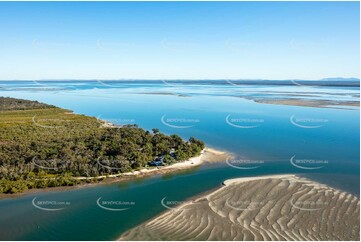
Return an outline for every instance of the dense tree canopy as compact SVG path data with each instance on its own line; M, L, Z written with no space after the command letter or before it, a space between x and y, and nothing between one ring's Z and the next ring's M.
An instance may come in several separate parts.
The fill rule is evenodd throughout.
M163 157L166 164L182 161L198 155L204 147L204 143L192 137L186 142L177 135L166 136L154 128L152 133L133 125L128 125L119 127L106 125L106 123L95 118L71 113L70 111L37 102L0 97L0 192L7 193L19 192L32 188L41 188L59 186L71 186L79 182L75 177L95 177L105 175L116 174L146 167L148 163L158 157Z

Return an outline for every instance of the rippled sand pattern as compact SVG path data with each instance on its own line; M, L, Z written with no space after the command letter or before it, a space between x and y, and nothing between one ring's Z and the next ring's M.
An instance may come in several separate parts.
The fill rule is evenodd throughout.
M171 210L152 220L132 229L121 236L120 240L359 240L359 234L360 226L359 222L360 204L358 198L350 194L304 179L290 175L277 177L263 177L256 179L237 179L225 182L225 186L210 194Z

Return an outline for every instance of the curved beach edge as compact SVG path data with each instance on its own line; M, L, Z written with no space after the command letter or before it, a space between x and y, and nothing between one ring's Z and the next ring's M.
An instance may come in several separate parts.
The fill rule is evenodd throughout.
M218 189L191 201L182 204L174 209L170 209L154 218L122 234L117 240L223 240L227 241L234 240L239 241L270 240L274 241L291 240L360 240L360 202L358 197L348 193L308 179L291 174L283 175L275 175L229 179L223 182L223 186Z
M85 182L74 186L67 186L51 187L39 189L29 189L22 193L8 194L0 193L0 199L13 198L35 193L55 191L64 191L69 190L86 188L100 185L114 183L144 177L155 175L160 175L189 169L200 166L206 163L225 162L227 158L231 157L233 156L225 151L221 151L216 149L206 147L206 148L202 150L201 154L198 156L182 162L175 163L171 165L159 167L150 168L146 168L136 171L129 172L110 175L106 175L94 177L74 177L74 178ZM99 182L93 183L87 183L84 181L92 179L99 179Z
M137 177L144 175L157 174L162 174L167 173L173 171L186 169L194 167L199 166L205 163L224 162L228 158L232 156L226 152L206 147L206 148L202 150L200 155L196 157L191 158L188 160L180 162L165 166L159 166L151 168L144 168L140 170L135 171L116 174L99 176L95 177L75 177L79 180L96 179L108 178Z

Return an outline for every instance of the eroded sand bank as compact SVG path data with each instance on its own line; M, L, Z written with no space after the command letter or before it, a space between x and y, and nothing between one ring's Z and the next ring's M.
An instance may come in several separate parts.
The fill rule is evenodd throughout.
M128 231L121 236L119 240L359 240L360 223L359 225L360 202L358 198L345 192L302 178L292 175L282 175L280 176L270 176L234 179L225 181L223 187L209 194L170 210L155 218Z

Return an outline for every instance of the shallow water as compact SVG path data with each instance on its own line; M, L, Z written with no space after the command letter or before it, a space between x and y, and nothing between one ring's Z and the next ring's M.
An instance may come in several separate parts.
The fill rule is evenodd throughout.
M28 195L13 199L0 199L0 239L7 240L112 240L128 229L156 215L166 209L161 203L161 199L178 203L220 185L223 180L236 177L288 173L301 174L329 185L359 195L359 121L359 108L349 110L330 108L299 107L256 103L240 97L289 97L295 95L311 94L321 99L359 101L359 87L325 87L246 85L247 86L211 84L196 85L161 82L85 82L0 82L0 95L41 101L72 110L77 113L98 117L118 124L135 123L146 129L159 128L161 132L169 134L176 133L186 139L192 136L204 140L208 146L233 153L237 160L222 164L209 165L176 174L138 179L130 181L59 192L44 192ZM60 206L63 210L55 211L44 211L33 206L32 201L36 196L36 201L66 201L68 205ZM111 211L101 208L96 204L99 200L128 202L124 211Z

